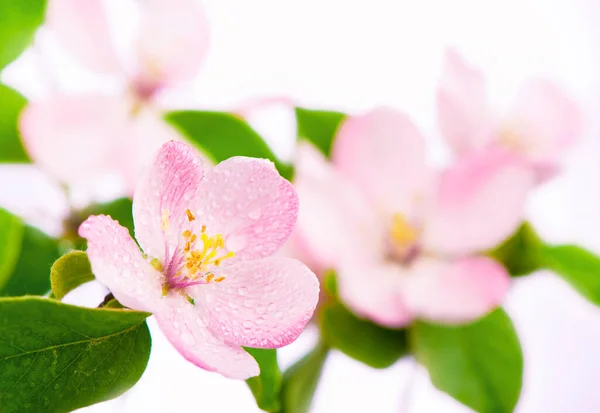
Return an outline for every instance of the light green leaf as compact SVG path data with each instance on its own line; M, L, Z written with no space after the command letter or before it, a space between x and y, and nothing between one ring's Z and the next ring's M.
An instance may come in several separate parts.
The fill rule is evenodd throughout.
M407 353L407 336L405 330L396 330L388 329L358 318L350 312L340 302L332 302L326 304L320 312L320 322L322 338L326 344L343 352L348 356L375 368L385 368L390 366Z
M268 159L274 162L281 175L287 179L291 179L293 172L292 166L282 162L277 158L259 134L252 129L245 120L228 113L200 111L179 111L166 114L166 120L173 125L205 154L215 162L220 162L233 156L244 156Z
M503 310L499 309L473 323L460 326L442 326L418 321L412 328L412 346L417 360L427 368L434 385L460 402L480 413L512 413L521 393L523 366L523 356L516 332L508 315Z
M531 224L525 221L515 233L502 244L488 254L503 264L512 276L520 276L529 274L540 269L543 265L542 251L544 244L536 233Z
M10 277L4 287L0 289L0 296L43 295L49 292L51 287L50 280L50 270L53 263L60 255L60 249L58 241L39 230L26 224L23 231L22 242L19 247L20 252L15 266Z
M270 412L278 412L280 409L280 403L279 399L282 380L282 375L277 362L277 354L275 349L244 348L258 361L260 369L260 375L249 379L246 382L250 388L256 400L258 407L263 410Z
M562 246L546 246L543 250L543 266L548 269L554 272L565 280L576 290L587 299L597 305L600 305L600 258L594 254L579 247L571 245L564 245Z
M30 160L23 146L21 138L18 129L18 121L20 113L26 104L26 99L20 94L14 90L4 85L0 85L0 148L3 148L0 152L0 162L15 163L28 163ZM2 25L0 25L0 33L2 30Z
M42 23L46 6L46 0L0 0L0 15L2 19L2 24L0 24L0 69L4 68L7 64L16 59L31 42L36 29Z
M54 300L30 297L0 299L0 403L3 413L56 413L67 412L116 397L131 388L140 378L146 367L150 353L151 341L145 319L150 314L141 312L105 309L90 309L67 305Z
M319 382L324 364L328 354L328 347L320 342L313 350L285 371L284 376L281 397L283 405L283 413L308 413L313 399L314 394Z
M9 280L13 272L20 254L23 235L24 230L22 222L14 215L0 208L0 292Z
M333 111L311 110L298 107L295 109L297 122L297 136L301 139L307 140L315 145L326 157L330 156L333 141L336 133L339 126L346 116L345 114Z
M95 279L88 257L86 252L80 251L71 251L60 258L55 262L51 269L50 275L52 290L55 299L62 300L66 294L83 284Z

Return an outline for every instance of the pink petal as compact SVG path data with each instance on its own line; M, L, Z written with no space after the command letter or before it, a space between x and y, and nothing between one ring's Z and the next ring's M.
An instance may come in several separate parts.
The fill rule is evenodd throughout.
M346 177L358 186L377 208L388 214L407 210L416 198L421 197L430 190L432 171L427 165L425 141L415 126L405 114L386 108L379 108L365 115L352 117L343 122L335 139L332 156L337 169Z
M158 272L144 259L140 250L126 228L122 227L114 220L107 216L102 215L98 216L91 216L79 227L79 235L88 240L87 252L94 274L99 281L106 286L123 305L136 310L152 312L158 307L162 293L162 275Z
M368 265L365 263L359 264L355 261L345 261L340 267L338 273L338 286L341 299L353 312L359 316L373 321L381 325L393 328L406 326L412 321L413 315L403 301L403 287L407 271L402 266L391 263L372 263Z
M139 61L139 68L140 76L149 83L172 83L190 80L197 74L207 52L209 41L208 23L198 1L186 0L171 1L167 0L145 0L142 5L140 31L135 50Z
M520 147L521 151L533 161L541 163L552 161L556 162L566 149L571 146L582 133L582 115L577 103L573 100L561 89L556 85L548 81L539 79L530 82L520 91L508 123L509 133L514 133L521 140L517 143Z
M164 259L167 249L171 253L175 250L182 233L189 225L186 209L193 209L193 202L203 177L203 169L201 161L196 155L193 149L184 143L172 141L163 145L155 156L153 161L142 174L135 192L133 202L133 210L136 238L146 253L152 258Z
M295 225L298 211L298 199L295 189L288 181L281 177L270 161L243 157L233 157L220 163L207 173L199 189L195 202L198 221L207 227L207 233L211 235L220 233L225 236L227 248L235 252L236 258L242 260L269 256L279 249L290 235Z
M465 254L494 247L514 232L523 219L524 209L527 196L534 185L535 178L532 170L509 154L500 150L488 149L464 158L443 173L440 178L437 193L432 206L425 220L422 238L423 245L426 250L444 254Z
M50 0L47 15L47 23L67 50L91 69L99 72L111 74L119 74L121 69L110 34L108 19L101 0Z
M472 321L484 315L500 305L510 285L510 278L505 269L498 263L490 258L482 257L472 257L450 262L426 258L416 262L411 269L404 290L405 303L417 317L431 321L451 324Z
M243 380L256 375L260 373L258 365L253 357L237 345L228 343L218 336L212 333L205 325L199 307L191 304L181 294L173 293L163 298L160 311L155 312L155 316L161 329L165 335L178 351L189 361L205 370L217 372L229 378Z
M269 257L261 259L238 263L223 268L221 273L226 277L223 282L195 287L193 296L197 301L205 304L208 326L213 333L224 338L229 342L244 346L263 348L278 348L293 342L300 334L312 315L319 297L319 283L315 275L301 262L285 257Z
M483 76L479 71L469 66L462 56L456 50L450 49L446 53L442 75L438 85L437 98L438 121L442 134L456 154L463 155L471 151L485 146L493 136L493 123L486 98L485 83Z
M21 115L19 127L27 150L34 161L61 181L75 185L83 183L89 186L91 181L100 180L108 174L115 174L120 176L124 168L119 161L117 156L129 130L129 108L123 100L115 97L92 94L56 96L39 102L30 102Z
M349 182L332 168L331 164L327 163L322 154L308 143L298 145L295 166L295 184L300 201L300 207L296 231L296 236L303 247L303 251L314 265L323 269L336 268L344 255L350 255L352 251L369 249L375 255L381 246L379 242L381 228L364 196L355 185Z

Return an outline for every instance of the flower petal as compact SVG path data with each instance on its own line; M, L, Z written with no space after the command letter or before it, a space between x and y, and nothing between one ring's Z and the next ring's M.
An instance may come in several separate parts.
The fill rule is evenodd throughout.
M257 363L253 357L237 345L228 343L210 331L205 324L197 306L190 304L185 297L176 293L172 293L163 298L160 311L155 312L155 316L162 331L179 352L189 361L205 370L217 372L229 378L242 380L258 375L260 371Z
M172 253L176 247L183 231L189 223L186 209L193 209L193 203L204 174L201 160L197 156L192 148L181 142L171 141L163 145L156 154L153 163L147 167L141 176L134 194L133 205L133 210L136 238L145 252L151 257L160 259L165 258L166 248Z
M209 40L208 23L199 2L190 0L179 0L175 2L167 0L145 0L141 8L141 22L139 36L136 43L136 52L139 62L139 71L141 77L152 84L172 83L191 80L197 73L208 49Z
M501 304L504 297L510 286L510 277L502 266L492 259L485 257L472 257L450 262L425 258L416 262L411 269L411 273L404 288L404 297L406 304L417 317L431 321L451 324L472 321L484 315Z
M319 297L319 283L315 275L302 263L296 260L284 257L270 257L239 263L223 268L222 272L226 277L224 281L195 287L191 295L205 306L207 314L207 325L216 335L224 338L229 342L244 346L260 348L278 348L293 342L300 334L312 315Z
M508 127L515 127L511 131L519 137L521 141L517 143L525 154L533 161L542 163L556 160L582 133L582 115L578 106L565 92L556 85L548 81L539 79L530 82L523 87L518 96L508 121Z
M300 201L300 206L295 236L303 247L303 252L310 256L310 261L322 269L336 268L343 255L351 255L351 250L364 254L366 249L375 254L380 246L380 228L377 220L365 198L358 188L335 171L318 150L308 143L298 144L295 166L295 184Z
M438 85L437 100L438 121L442 134L454 152L460 156L487 145L493 137L494 125L486 97L485 82L482 74L467 64L462 56L456 50L450 49L446 52L442 75Z
M48 3L47 20L49 26L57 36L62 45L84 64L94 71L110 74L119 74L122 70L111 38L107 16L101 0L53 0Z
M123 305L136 310L152 312L158 307L162 293L162 276L143 257L139 248L129 234L128 230L120 225L108 216L100 215L98 216L91 216L79 227L79 235L88 240L87 252L94 274L99 281L104 284Z
M338 270L338 286L341 299L357 315L371 320L381 325L393 328L406 326L412 321L413 315L403 301L403 288L406 271L402 266L390 263L373 263L367 266L365 262L358 265L354 262L346 261Z
M61 181L75 185L84 183L89 186L90 182L100 180L110 174L120 175L122 168L117 158L123 140L127 139L128 127L128 109L123 100L115 97L92 94L84 95L63 95L36 102L30 102L21 114L19 126L27 151L36 162Z
M436 196L425 220L422 238L422 243L426 250L443 254L465 254L494 247L514 232L522 220L527 196L534 185L535 179L533 171L507 152L494 149L488 149L463 158L442 174Z
M260 159L241 157L233 157L222 162L207 172L195 198L196 212L199 222L207 226L207 233L213 235L218 233L224 235L228 249L236 253L234 260L243 260L268 256L272 254L280 248L290 235L295 225L298 211L298 199L295 189L288 181L281 177L270 161Z
M361 116L350 117L342 123L334 141L332 157L337 170L360 188L369 199L373 200L376 208L389 215L399 211L407 211L411 206L415 198L421 197L429 191L432 180L432 169L428 167L426 159L426 146L423 138L416 127L405 114L386 108L379 108Z

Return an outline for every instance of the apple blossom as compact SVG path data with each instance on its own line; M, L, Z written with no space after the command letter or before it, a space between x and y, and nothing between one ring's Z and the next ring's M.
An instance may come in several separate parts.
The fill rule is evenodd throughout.
M427 163L425 143L415 126L402 114L389 109L379 108L365 115L350 117L342 123L334 140L331 165L309 144L299 147L295 181L302 205L296 230L320 268L332 268L337 271L340 297L353 311L380 324L393 327L405 326L416 318L448 323L461 323L480 317L500 304L509 286L509 275L499 263L481 254L507 238L520 223L526 196L533 185L534 173L521 162L502 151L487 151L464 158L448 169L438 172Z
M144 173L134 193L134 215L136 239L143 250L144 255L125 229L107 216L92 216L80 226L80 235L88 239L88 254L96 278L108 287L115 297L127 307L153 313L166 336L185 358L199 366L232 378L244 379L259 374L257 362L240 346L275 348L286 345L295 340L311 317L317 303L319 290L317 278L305 265L291 258L272 256L286 240L294 228L298 209L298 198L292 185L281 177L269 161L242 157L231 158L208 170L204 170L201 161L188 146L180 142L169 142L162 146L151 165Z

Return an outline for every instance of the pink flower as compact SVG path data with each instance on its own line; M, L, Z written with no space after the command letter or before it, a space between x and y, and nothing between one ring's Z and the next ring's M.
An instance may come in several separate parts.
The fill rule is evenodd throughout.
M61 92L28 105L21 116L20 127L26 148L33 159L59 180L77 186L104 179L109 175L120 182L124 193L131 193L138 172L164 142L179 138L178 133L160 119L160 109L165 93L181 88L197 74L207 50L208 38L206 19L197 2L190 0L146 0L141 2L139 28L128 50L121 54L113 40L111 29L114 23L109 20L101 0L51 0L47 13L47 26L64 48L85 67L98 74L109 76L116 87L113 94L92 92L73 94Z
M425 142L414 125L402 113L380 108L365 115L348 118L340 127L333 146L333 165L328 164L316 150L307 145L300 147L297 161L296 184L301 202L297 231L321 268L337 269L340 296L353 311L380 324L393 327L405 326L416 318L446 323L458 323L476 319L500 304L510 284L508 273L500 264L480 253L502 242L520 223L526 196L535 181L532 171L502 152L488 151L464 158L457 164L439 173L427 165Z
M572 145L574 141L581 133L581 116L578 106L556 85L546 80L538 79L529 82L521 89L510 111L501 116L491 110L486 94L483 74L469 66L455 50L449 50L446 54L444 67L438 89L437 101L439 122L442 134L454 152L461 157L477 150L491 148L502 149L517 155L530 164L537 171L539 179L549 178L558 168L557 159L565 149Z
M88 253L96 278L108 287L117 299L127 307L153 313L164 333L185 358L206 370L216 371L230 378L245 379L260 373L256 361L240 347L278 348L295 340L311 317L317 302L319 289L316 277L304 264L289 258L272 256L288 238L295 224L298 208L298 199L293 186L279 175L269 161L235 156L204 172L200 160L186 144L171 141L162 146L150 168L145 171L134 194L134 215L136 239L146 254L142 253L126 229L107 216L92 216L80 226L80 235L88 239Z

